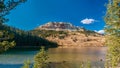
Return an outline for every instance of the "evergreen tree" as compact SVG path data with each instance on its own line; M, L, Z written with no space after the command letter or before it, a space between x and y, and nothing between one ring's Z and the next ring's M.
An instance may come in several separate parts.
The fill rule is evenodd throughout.
M4 23L9 20L4 17L9 14L11 10L15 8L15 7L21 3L25 2L27 0L0 0L0 53L7 50L9 48L14 46L15 44L15 42L14 41L10 41L11 37L10 33L9 35L9 30L8 32L6 28L3 28L3 23Z
M91 64L88 60L85 67L86 68L92 68Z
M28 60L29 61L25 61L23 67L20 68L30 68L30 61Z
M41 47L41 48L40 52L36 55L35 54L34 61L35 59L34 67L32 68L47 68L47 63L48 55L44 48L45 47Z
M107 6L107 10L105 18L106 25L105 29L106 37L106 44L108 47L108 52L107 57L106 68L116 68L120 62L120 0L109 0L109 2Z

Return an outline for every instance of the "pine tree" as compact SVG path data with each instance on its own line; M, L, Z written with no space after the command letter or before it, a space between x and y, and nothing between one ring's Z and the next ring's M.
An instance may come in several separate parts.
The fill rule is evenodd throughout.
M11 47L15 46L15 42L10 40L12 39L11 36L13 35L9 34L9 32L5 27L4 29L4 24L2 24L6 22L9 20L4 17L9 14L11 10L15 8L15 7L21 3L25 2L27 0L0 0L0 53L4 51L5 51Z
M23 66L20 68L30 68L30 61L28 60L26 61L25 61Z
M107 57L106 68L116 68L120 62L120 0L109 0L109 2L107 6L107 10L105 18L106 25L105 29L106 37L105 35L106 39L106 44L108 47L108 52Z
M36 55L35 54L34 61L35 59L34 67L32 68L47 68L47 63L48 55L44 48L45 47L41 47L41 48L40 52Z
M88 61L87 60L86 67L84 68L92 68L91 63Z
M44 48L45 47L41 47L41 48L40 52L36 55L35 54L34 61L35 61L34 66L33 68L47 68L47 63L48 55Z

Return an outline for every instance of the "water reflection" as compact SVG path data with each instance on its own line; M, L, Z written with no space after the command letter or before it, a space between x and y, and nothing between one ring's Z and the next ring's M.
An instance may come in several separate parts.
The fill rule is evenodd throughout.
M51 61L55 62L64 61L88 61L86 60L95 61L100 61L102 59L103 62L105 59L106 51L106 47L83 47L81 48L53 48L49 49L50 62Z
M93 65L94 64L97 64L95 65L100 64L98 65L103 66L105 60L106 50L108 48L104 47L83 47L81 48L52 48L48 50L49 58L49 60L47 61L52 62L63 62L63 61L75 63L76 64L81 62L82 61L91 61ZM31 62L35 62L33 60L34 55L39 51L11 51L1 54L0 55L0 65L7 66L3 68L6 68L11 65L14 66L16 64L18 64L19 67L21 63L22 65L24 61L29 59Z

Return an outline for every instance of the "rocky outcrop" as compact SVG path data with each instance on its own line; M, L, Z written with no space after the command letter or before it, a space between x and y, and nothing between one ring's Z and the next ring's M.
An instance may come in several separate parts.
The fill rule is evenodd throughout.
M49 22L45 24L40 26L37 28L35 29L40 30L55 30L60 31L67 30L74 31L83 29L77 26L72 25L71 23L65 22Z

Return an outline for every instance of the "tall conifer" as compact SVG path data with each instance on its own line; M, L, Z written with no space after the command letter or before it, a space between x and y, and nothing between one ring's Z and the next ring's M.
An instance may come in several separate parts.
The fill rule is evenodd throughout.
M116 68L120 62L120 0L109 0L107 7L107 11L105 17L106 26L105 29L106 37L105 35L106 39L106 44L108 47L108 51L106 64L106 68Z

